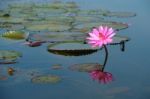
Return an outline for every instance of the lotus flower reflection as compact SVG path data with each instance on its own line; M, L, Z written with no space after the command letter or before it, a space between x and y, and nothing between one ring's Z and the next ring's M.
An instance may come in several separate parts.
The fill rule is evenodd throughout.
M106 84L112 81L113 79L113 77L111 73L102 71L100 70L95 70L91 72L90 71L90 76L91 76L93 80L97 80L101 83Z
M94 28L92 31L92 32L89 33L89 37L85 38L89 41L87 42L93 46L91 47L102 47L104 45L111 43L113 41L112 37L116 34L113 29L106 26L99 26L98 28Z

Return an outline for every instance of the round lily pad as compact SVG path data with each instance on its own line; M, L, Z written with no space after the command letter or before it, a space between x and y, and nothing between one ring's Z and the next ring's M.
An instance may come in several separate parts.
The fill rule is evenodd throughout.
M26 37L26 33L21 31L8 31L10 32L6 32L1 35L2 37L11 39L18 40L25 39Z
M111 27L117 30L119 30L123 29L128 28L128 24L116 22L108 21L102 21L100 22L92 22L87 24L87 22L85 25L85 23L77 25L74 27L73 31L77 31L85 33L89 32L93 27L97 27L101 25Z
M8 11L6 10L0 10L0 17L10 17L10 15Z
M43 3L39 4L34 5L38 8L49 8L56 9L60 9L64 8L64 3L60 1L53 1L55 2L48 3L44 4L46 3L42 4Z
M113 17L121 17L119 18L124 17L132 17L136 16L136 13L130 12L111 12L103 14L106 16Z
M40 76L36 76L31 79L31 82L33 83L37 83L46 84L44 83L51 84L55 84L60 82L61 81L61 77L60 77L56 75L42 75Z
M18 24L5 22L0 22L0 28L2 28L8 30L20 30L24 29L24 25L22 24Z
M24 8L32 8L34 5L34 3L10 3L9 6L10 9L15 8L21 8L19 9Z
M113 42L109 44L115 45L113 44L119 44L123 42L126 42L130 40L131 39L125 36L124 36L117 35L113 37Z
M75 64L71 66L69 66L69 69L73 71L84 72L90 72L94 70L101 70L103 67L103 65L96 63L83 63L81 64Z
M100 17L88 16L75 16L75 21L78 22L84 23L87 22L95 22L102 21L104 19Z
M15 23L21 23L25 22L23 18L11 17L0 17L0 22Z
M86 39L86 34L75 32L45 32L41 33L37 33L30 36L30 38L36 41L40 41L38 40L42 41L53 42L67 42L65 41L69 42L71 41L78 42L79 41L84 42L85 37Z
M1 64L5 63L3 64L11 63L15 63L15 62L18 58L22 56L23 55L19 52L10 50L0 50L0 62Z
M27 25L26 28L27 30L34 31L42 31L47 30L53 32L59 32L69 30L71 27L68 25L60 24L49 23L45 24L35 24Z
M103 9L93 9L95 10L91 9L93 10L81 10L77 13L80 15L89 15L96 16L103 15L110 12L109 10Z
M52 15L56 15L61 14L66 12L66 10L64 9L60 9L46 8L33 8L33 10L36 14L37 12L38 17L39 16L43 14L46 14L49 15L47 14ZM46 17L46 16L45 15L45 17Z
M69 24L73 22L75 20L73 18L65 16L57 16L53 17L49 17L45 18L45 21L48 22L52 23L65 24Z
M99 49L97 48L90 48L92 47L88 44L74 43L59 43L57 44L49 45L47 50L51 53L58 54L58 55L71 56L78 56L91 54L97 51Z

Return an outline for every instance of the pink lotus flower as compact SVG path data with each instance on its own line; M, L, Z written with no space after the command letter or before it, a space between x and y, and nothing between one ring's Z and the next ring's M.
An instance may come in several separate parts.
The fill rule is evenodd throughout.
M92 32L89 33L89 37L85 38L89 41L87 42L93 46L91 47L102 47L104 45L111 43L113 41L112 37L116 34L113 29L106 26L99 26L98 28L94 28L92 31Z
M112 74L108 72L104 72L100 70L95 70L91 72L90 73L90 74L93 80L98 80L100 83L104 83L105 84L110 82L114 79L113 78Z

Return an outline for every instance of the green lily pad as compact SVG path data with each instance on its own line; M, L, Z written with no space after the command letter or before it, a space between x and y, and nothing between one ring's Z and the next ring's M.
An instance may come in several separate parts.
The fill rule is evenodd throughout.
M51 16L61 14L66 12L66 10L64 9L60 9L46 8L33 8L33 10L36 14L37 13L38 16L41 16L43 14L44 16L44 14L48 15L49 13L49 17L51 15L53 15ZM46 17L46 16L45 15L45 17Z
M106 15L104 14L111 12L109 10L103 9L95 9L97 10L93 9L95 10L91 9L93 10L81 10L77 13L80 15L88 15L95 16Z
M76 43L56 43L58 44L49 45L47 51L48 49L48 52L55 54L67 56L79 56L91 54L97 51L99 49L97 48L90 48L92 47L88 44Z
M0 17L0 22L3 23L7 23L5 22L10 23L21 23L25 22L24 18L11 17Z
M18 40L25 39L26 37L26 33L25 33L21 31L8 31L10 32L6 32L1 35L2 37L11 39Z
M90 72L94 70L101 70L103 67L103 65L96 63L83 63L81 64L75 64L71 66L69 66L69 69L72 71L85 72Z
M39 83L43 84L47 84L45 83L50 84L55 84L60 82L61 81L61 77L60 77L56 75L42 75L40 76L36 76L31 79L31 82L34 83L38 83L41 84Z
M130 40L131 39L125 36L124 36L117 35L113 37L113 42L109 44L112 44L110 45L121 44L122 42L126 42Z
M57 16L53 17L49 17L44 20L47 22L60 24L67 24L68 25L74 21L74 19L70 17L62 16Z
M15 62L18 58L22 56L23 55L19 52L10 50L0 50L0 62L1 64L5 63L3 64L10 63L15 63Z
M88 16L75 16L75 20L76 22L75 23L81 22L79 23L93 22L96 22L104 20L104 19L100 17ZM88 23L88 24L89 24L90 23Z
M23 8L25 9L21 8L11 8L13 9L9 9L9 13L11 17L20 18L25 18L36 17L36 12L35 12L31 9L28 8L28 9Z
M10 17L10 15L8 11L6 10L0 10L0 17Z
M103 14L106 16L113 17L121 17L119 18L123 17L121 18L126 17L132 17L136 16L136 13L130 12L111 12Z
M79 42L84 42L85 38L86 38L86 34L75 32L45 32L47 33L44 32L42 33L38 33L34 34L31 36L29 37L32 39L36 41L40 41L55 42L70 42L71 41L77 42L81 41Z
M44 4L46 3L41 4L37 4L35 5L37 9L38 8L49 8L56 9L60 9L64 8L64 3L60 1L56 1L51 3L48 3Z
M31 8L36 5L33 4L35 3L12 3L8 5L10 6L9 7L10 9L15 8Z
M23 24L19 24L11 23L3 22L5 23L0 23L0 28L8 30L12 30L14 31L17 30L15 31L20 30L24 29L24 25Z
M47 30L53 32L59 32L69 30L71 27L69 25L59 24L49 23L45 23L47 24L35 24L27 25L26 28L27 30L34 31L42 31Z
M117 30L119 30L123 29L128 28L128 24L116 22L108 21L103 21L99 22L93 22L86 24L88 23L84 24L86 23L80 24L75 26L74 29L71 30L76 31L86 33L90 31L93 27L97 27L101 25L111 27Z

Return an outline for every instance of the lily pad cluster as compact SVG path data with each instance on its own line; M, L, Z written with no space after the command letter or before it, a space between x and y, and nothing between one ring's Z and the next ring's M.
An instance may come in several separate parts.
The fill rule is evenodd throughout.
M136 16L136 14L132 12L117 12L104 9L92 9L86 10L80 9L79 5L75 2L68 2L54 1L56 2L46 3L14 3L10 4L7 8L0 11L0 29L5 29L8 31L6 32L1 34L1 37L8 38L14 40L21 40L23 39L29 41L29 40L33 42L36 41L42 41L50 43L47 49L50 52L56 54L68 56L77 56L90 54L97 51L99 49L93 49L89 47L87 49L87 44L85 44L86 40L85 39L87 35L87 34L92 28L100 26L100 25L107 26L111 27L118 31L124 29L128 28L130 26L126 23L122 22L118 22L110 19L108 21L108 17L112 17L123 18L132 17ZM129 41L129 37L118 36L118 35L114 37L114 42L111 43L112 45L117 44L119 44L123 42ZM74 45L77 47L75 48L71 48L70 45ZM50 44L53 43L55 44Z

